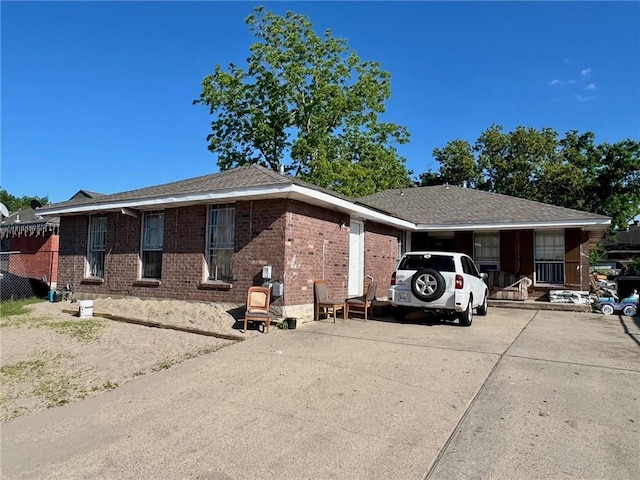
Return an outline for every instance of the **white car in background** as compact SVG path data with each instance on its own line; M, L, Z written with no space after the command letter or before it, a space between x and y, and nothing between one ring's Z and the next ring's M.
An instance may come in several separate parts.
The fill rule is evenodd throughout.
M428 251L416 251L403 254L392 277L388 295L392 305L392 316L402 322L410 311L424 311L457 316L461 325L470 326L473 320L473 310L476 309L478 315L486 315L488 310L487 300L488 288L484 281L487 275L480 272L472 259L466 254L454 252Z

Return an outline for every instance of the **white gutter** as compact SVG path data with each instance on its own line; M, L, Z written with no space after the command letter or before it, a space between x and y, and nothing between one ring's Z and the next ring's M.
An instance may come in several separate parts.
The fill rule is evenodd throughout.
M319 191L293 184L252 187L240 190L236 189L228 189L205 193L192 193L144 199L121 200L92 203L87 205L52 207L38 213L43 216L53 216L77 214L90 214L96 212L110 211L126 209L151 209L161 207L176 207L189 204L237 201L276 198L290 198L317 205L337 209L346 212L355 217L370 220L404 229L415 230L415 224L376 211L333 196Z
M611 219L588 219L590 220L557 221L535 222L498 222L489 224L485 223L481 224L460 224L450 225L416 224L416 231L450 231L454 230L459 231L499 230L539 229L542 228L569 228L586 227L607 228L611 223Z

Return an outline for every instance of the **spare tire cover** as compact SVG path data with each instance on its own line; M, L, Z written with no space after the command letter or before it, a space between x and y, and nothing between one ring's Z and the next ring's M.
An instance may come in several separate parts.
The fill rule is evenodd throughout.
M445 290L445 280L442 274L436 270L429 268L425 268L417 271L413 276L411 282L411 289L415 297L423 301L432 301L441 297Z

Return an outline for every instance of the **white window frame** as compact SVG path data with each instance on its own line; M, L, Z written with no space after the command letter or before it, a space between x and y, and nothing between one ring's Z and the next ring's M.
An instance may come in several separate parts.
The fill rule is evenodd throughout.
M206 258L206 280L212 282L229 282L233 280L233 256L235 245L235 204L219 204L217 205L210 205L208 209L207 232L205 260ZM218 257L222 263L227 262L226 269L229 274L225 274L215 261Z
M145 274L145 254L149 252L163 252L164 228L164 212L160 211L147 211L142 213L141 232L140 269L139 274L140 278L151 279L160 279L162 274L162 253L160 256L160 267L159 275L149 276ZM157 223L150 221L153 219L159 219Z
M87 249L86 268L85 273L86 277L104 278L105 274L106 254L107 218L105 215L91 215L89 219Z
M473 259L478 268L482 272L487 272L491 270L500 271L500 232L474 232L474 237L473 241L474 247L474 254Z
M534 233L534 280L536 285L564 285L566 281L565 268L565 234L564 230L541 230Z

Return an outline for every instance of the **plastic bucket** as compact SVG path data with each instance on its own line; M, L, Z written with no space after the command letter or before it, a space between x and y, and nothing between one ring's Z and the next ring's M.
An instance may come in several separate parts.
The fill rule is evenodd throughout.
M79 308L79 317L82 318L88 318L93 317L93 300L80 300L79 302L78 300Z

